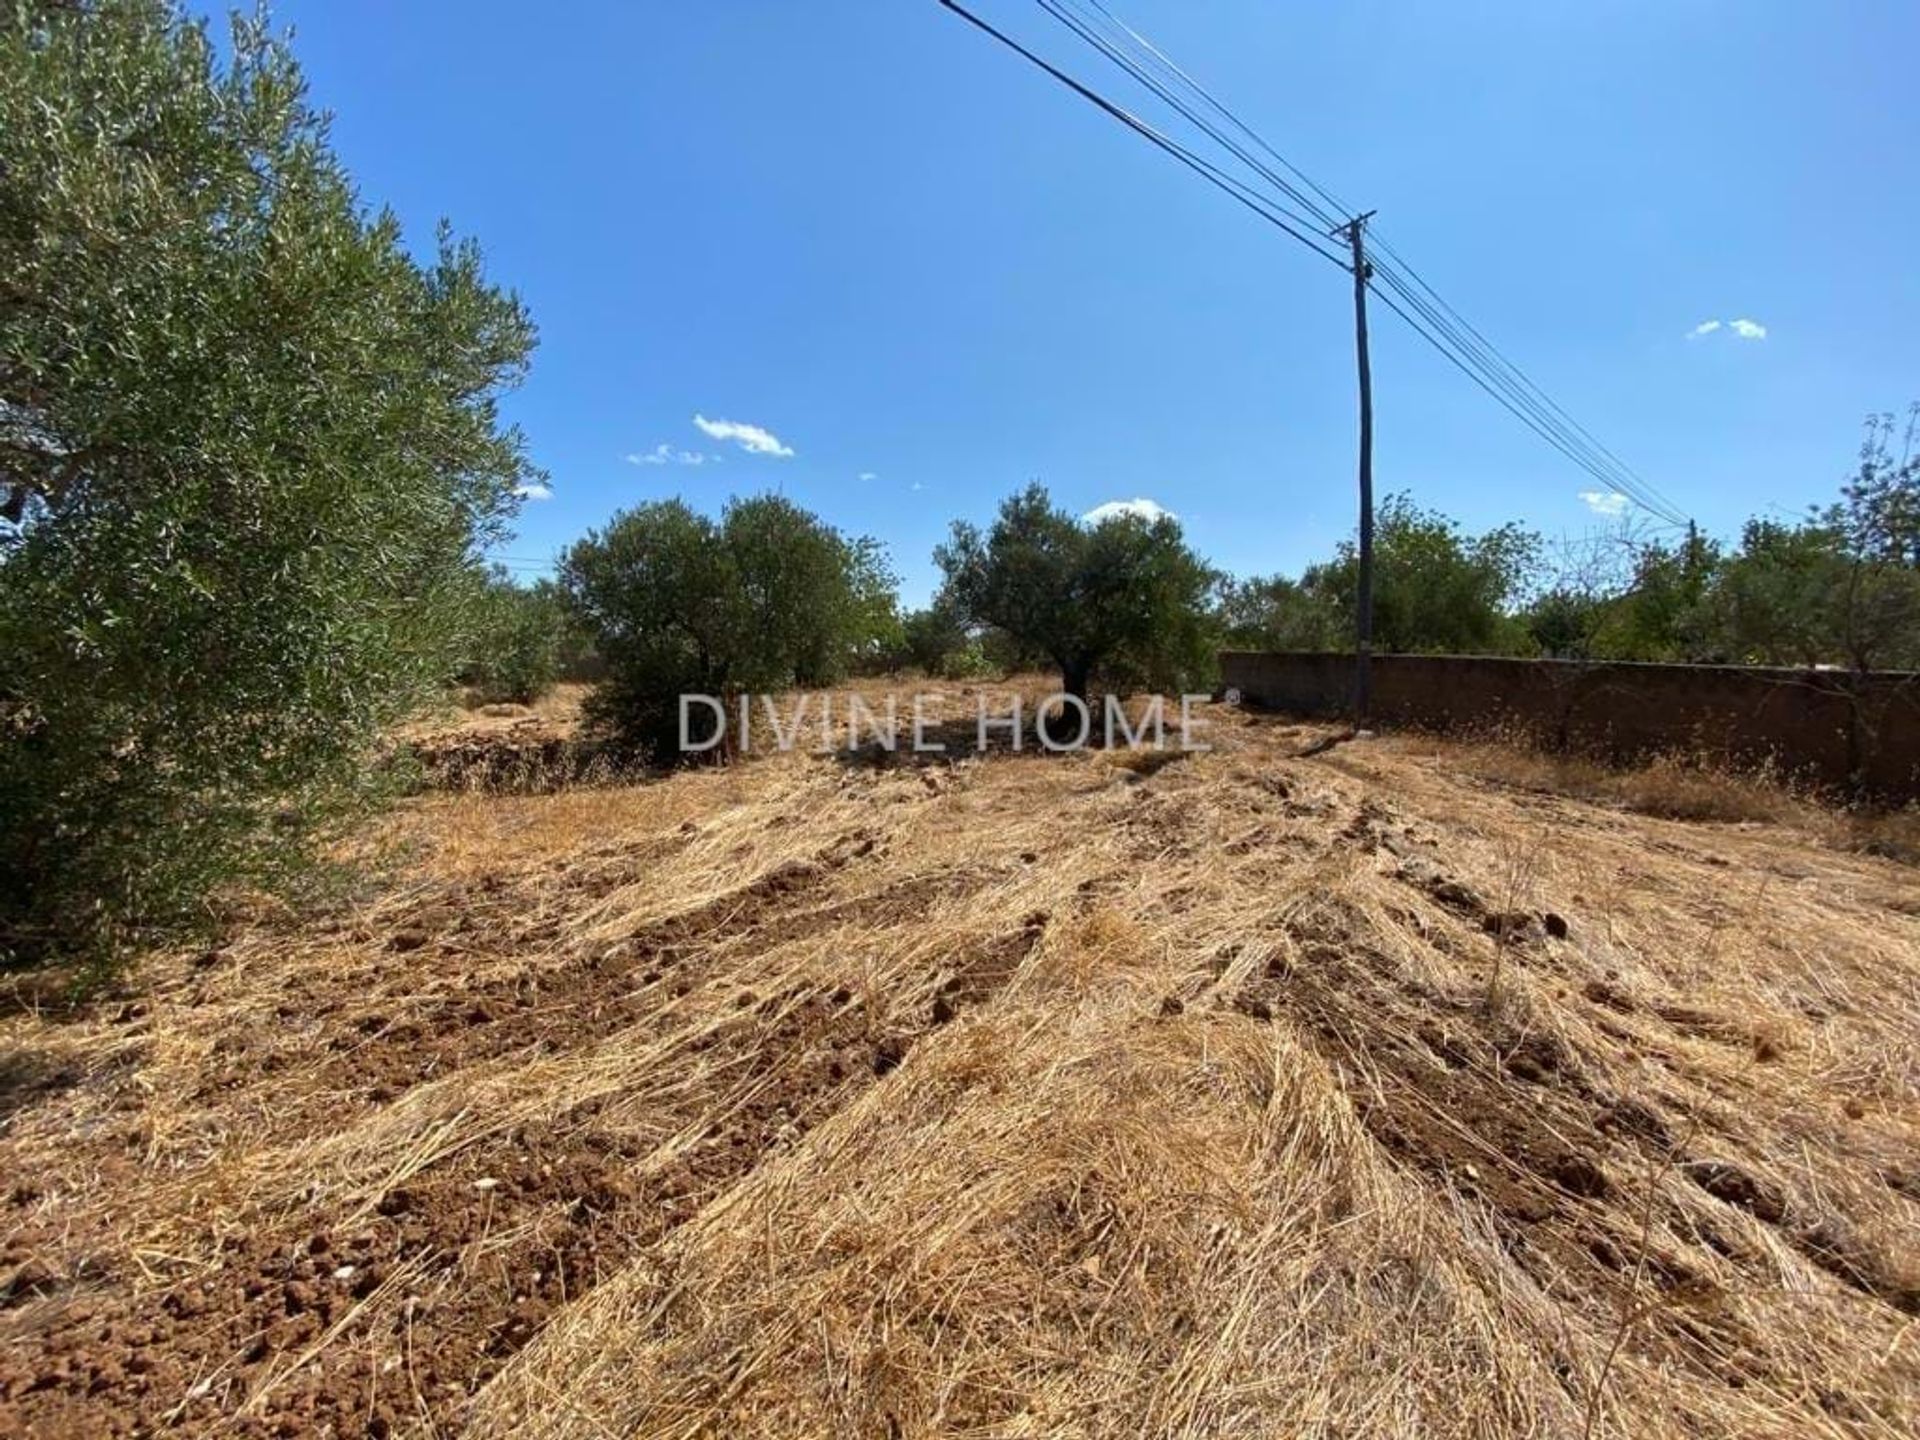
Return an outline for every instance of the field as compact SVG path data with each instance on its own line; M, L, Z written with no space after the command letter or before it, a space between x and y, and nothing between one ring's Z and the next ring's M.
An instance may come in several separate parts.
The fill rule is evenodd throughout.
M366 846L399 854L351 907L315 918L261 913L215 949L155 957L129 994L67 1010L17 987L0 1028L0 1434L572 1436L1911 1436L1920 1420L1920 871L1840 847L1801 818L1709 823L1656 818L1502 778L1477 751L1385 736L1298 756L1323 731L1210 706L1204 755L763 756L634 784L417 796ZM567 707L540 719L475 721L477 731L565 733Z

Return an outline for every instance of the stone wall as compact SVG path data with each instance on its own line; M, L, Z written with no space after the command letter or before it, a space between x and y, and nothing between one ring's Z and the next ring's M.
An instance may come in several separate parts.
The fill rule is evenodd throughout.
M1388 655L1373 661L1373 718L1384 724L1451 730L1520 731L1542 744L1623 760L1661 751L1701 752L1743 763L1769 762L1792 774L1901 799L1920 797L1920 672L1879 672L1860 675L1840 671L1436 656ZM1222 654L1223 685L1263 708L1314 716L1344 714L1352 701L1353 658L1350 654L1238 652Z

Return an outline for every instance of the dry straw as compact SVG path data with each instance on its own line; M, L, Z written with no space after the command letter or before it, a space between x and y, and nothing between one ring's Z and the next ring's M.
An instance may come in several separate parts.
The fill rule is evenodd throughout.
M767 1435L1903 1436L1919 1424L1920 899L1911 869L1830 848L1791 824L1663 821L1464 773L1458 748L1377 738L1299 761L1302 731L1219 711L1212 752L1148 766L1097 753L917 765L785 755L636 786L424 797L396 824L412 858L396 882L332 928L263 926L211 963L157 962L144 1014L6 1020L12 1052L83 1077L22 1107L0 1145L28 1198L12 1211L45 1276L88 1274L132 1316L235 1265L230 1237L373 1236L399 1262L305 1338L259 1355L210 1342L164 1397L111 1388L92 1405L211 1430L349 1398L395 1430L507 1437ZM15 1360L58 1348L53 1280L7 1337ZM469 1322L487 1337L451 1381L431 1352L466 1355ZM15 1394L0 1417L57 1413ZM590 1210L592 1245L564 1248Z

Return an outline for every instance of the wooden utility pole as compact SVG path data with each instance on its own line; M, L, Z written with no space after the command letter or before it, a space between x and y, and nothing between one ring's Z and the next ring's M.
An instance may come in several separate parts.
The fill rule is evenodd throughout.
M1359 399L1359 457L1358 462L1359 524L1358 579L1356 603L1356 661L1353 707L1355 724L1368 720L1371 701L1371 668L1373 625L1373 563L1372 398L1367 316L1367 292L1371 271L1365 257L1364 230L1374 211L1354 217L1342 230L1351 247L1354 292Z

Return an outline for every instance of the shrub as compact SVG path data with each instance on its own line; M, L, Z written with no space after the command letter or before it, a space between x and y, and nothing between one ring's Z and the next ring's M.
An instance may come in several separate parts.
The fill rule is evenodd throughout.
M903 618L900 666L916 669L930 678L944 674L948 661L966 648L970 638L963 622L942 596L926 608L911 612Z
M517 486L534 478L517 435L498 425L493 396L522 372L534 335L519 302L486 284L477 250L442 233L435 256L416 262L391 214L364 215L289 52L256 21L237 21L224 67L203 30L157 0L101 0L84 6L28 1L0 29L0 500L0 965L76 955L106 965L144 941L207 921L212 894L226 882L289 884L308 872L318 839L383 788L368 757L383 728L436 692L457 665L476 539L496 534Z
M1374 544L1374 649L1381 653L1516 654L1535 648L1523 624L1510 613L1538 568L1540 541L1533 534L1512 523L1472 536L1442 514L1418 508L1407 495L1387 496L1377 511ZM1221 618L1228 643L1248 649L1351 649L1354 644L1359 568L1355 543L1341 542L1333 559L1309 566L1297 582L1279 577L1232 582L1223 587Z
M731 502L718 523L698 514L677 499L639 506L573 546L561 563L560 584L575 615L591 632L608 674L586 703L587 720L626 748L660 759L677 749L680 695L697 694L719 697L830 683L870 649L892 609L892 576L874 542L848 539L811 514L774 495Z
M1094 677L1119 688L1141 685L1173 689L1196 685L1214 668L1207 598L1217 577L1185 544L1176 521L1165 515L1151 520L1125 513L1088 525L1052 505L1044 487L1034 485L1005 501L993 526L984 536L971 524L955 523L950 542L936 550L936 560L946 574L948 599L968 623L993 627L1012 639L1017 651L1038 652L1061 670L1063 691L1085 701Z
M569 615L557 589L546 581L529 588L518 586L502 574L485 579L477 607L471 656L464 675L478 701L530 704L550 690L560 675L568 645Z

